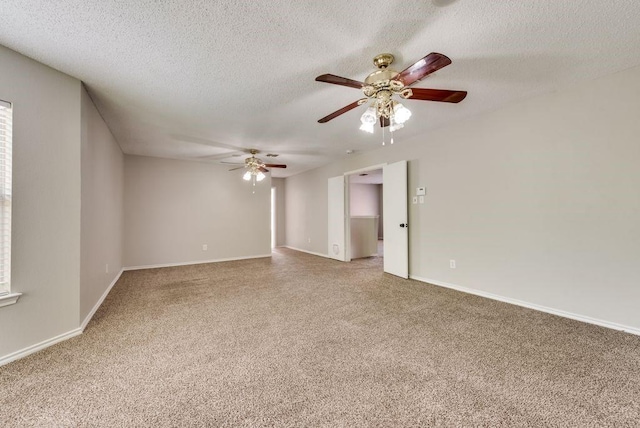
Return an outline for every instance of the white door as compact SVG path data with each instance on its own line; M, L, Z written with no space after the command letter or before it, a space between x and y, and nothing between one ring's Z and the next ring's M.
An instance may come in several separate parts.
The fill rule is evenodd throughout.
M407 161L401 161L383 166L383 208L384 246L384 271L403 278L408 278L408 207L407 184Z
M345 176L340 176L329 178L328 183L328 257L342 261L347 261L345 249L346 236L345 225Z

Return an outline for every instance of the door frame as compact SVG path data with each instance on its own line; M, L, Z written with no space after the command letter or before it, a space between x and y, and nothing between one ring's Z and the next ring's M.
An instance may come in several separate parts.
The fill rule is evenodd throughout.
M351 255L351 242L350 213L350 176L361 173L385 168L383 167L389 164L387 162L350 171L344 172L345 180L345 199L344 208L345 228L345 259L348 263L352 260ZM383 186L384 184L384 177L383 179Z

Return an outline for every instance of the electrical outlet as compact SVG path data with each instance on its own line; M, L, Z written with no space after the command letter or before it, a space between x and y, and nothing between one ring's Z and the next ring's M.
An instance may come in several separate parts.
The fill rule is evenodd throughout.
M311 239L312 238L308 237L308 243L311 243Z
M415 204L419 203L418 202L418 197L416 196L415 195L412 199L412 203Z
M422 196L419 196L419 203L422 204L424 203L424 196L420 195Z
M107 263L105 266L105 273L108 274L109 272L109 266Z
M202 247L202 251L206 251L208 250L208 246L207 244L203 244Z
M455 269L456 267L456 261L454 260L450 260L450 267L451 269Z

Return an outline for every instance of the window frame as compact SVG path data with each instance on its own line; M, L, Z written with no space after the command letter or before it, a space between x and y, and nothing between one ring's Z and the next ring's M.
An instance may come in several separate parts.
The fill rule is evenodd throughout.
M11 275L11 238L12 196L12 143L13 103L0 99L0 307L16 303L21 294L12 292Z

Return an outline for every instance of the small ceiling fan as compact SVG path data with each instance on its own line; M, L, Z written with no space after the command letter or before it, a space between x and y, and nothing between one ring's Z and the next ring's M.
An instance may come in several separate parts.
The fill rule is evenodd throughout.
M370 102L370 106L361 118L362 124L360 129L373 133L375 123L379 121L381 127L391 126L391 131L401 128L412 113L393 98L396 94L403 99L458 103L466 97L467 91L418 88L409 88L414 84L434 72L450 64L451 60L443 54L432 52L401 72L389 68L394 59L393 54L383 53L373 58L373 63L379 69L372 73L362 82L330 74L326 74L316 77L316 81L345 86L362 90L364 97L318 120L319 123L325 123L361 105Z
M209 154L189 157L192 159L207 161L215 161L219 163L223 163L241 165L245 165L244 163L236 162L227 162L226 160L241 157L247 154L254 156L262 151L252 148L247 148L198 137L183 135L173 135L171 136L175 141L203 145L225 150L221 153ZM279 153L269 152L264 155L269 158L275 158L281 155L292 156L318 156L321 152L305 150L278 150ZM264 164L269 167L284 168L287 166L271 166L275 164Z
M246 169L243 179L248 181L253 179L255 185L255 181L262 181L265 177L265 173L269 172L268 168L286 168L288 165L282 164L265 163L265 162L255 156L260 152L256 149L249 149L248 152L251 156L245 159L243 164L222 161L223 164L240 165L228 171L232 171L244 168ZM277 157L277 154L268 153L266 156L271 157Z

